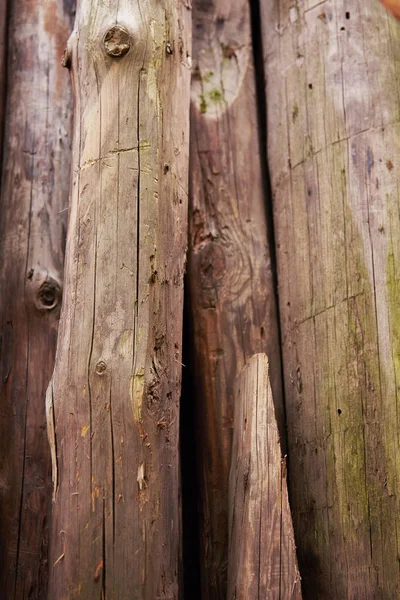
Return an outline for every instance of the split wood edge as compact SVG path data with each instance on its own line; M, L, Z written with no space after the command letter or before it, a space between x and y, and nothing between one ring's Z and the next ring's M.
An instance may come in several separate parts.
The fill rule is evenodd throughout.
M301 580L297 563L295 543L287 489L285 460L282 456L269 377L268 360L266 354L255 354L237 377L234 395L235 421L232 461L229 484L229 527L228 600L251 598L301 599Z

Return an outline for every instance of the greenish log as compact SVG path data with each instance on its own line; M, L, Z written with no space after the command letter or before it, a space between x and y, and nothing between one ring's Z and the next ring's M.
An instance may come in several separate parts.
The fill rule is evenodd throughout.
M306 598L398 598L400 593L399 557L400 553L399 403L400 377L400 212L400 25L374 0L349 4L341 0L318 2L310 0L297 4L282 0L261 3L262 11L268 116L268 145L275 223L289 451L289 487L300 568Z

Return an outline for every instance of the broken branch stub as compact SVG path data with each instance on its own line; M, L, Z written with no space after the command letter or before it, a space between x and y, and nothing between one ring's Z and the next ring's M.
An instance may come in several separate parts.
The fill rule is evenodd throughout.
M265 354L257 354L252 357L237 378L234 395L235 415L235 426L229 486L229 521L228 600L261 600L267 598L275 598L281 600L301 600L301 582L297 564L296 551L286 483L286 464L281 454L281 449L269 377L268 359Z

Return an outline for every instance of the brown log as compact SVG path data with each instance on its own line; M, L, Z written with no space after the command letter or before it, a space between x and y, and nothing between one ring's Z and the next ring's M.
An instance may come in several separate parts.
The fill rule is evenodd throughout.
M257 352L266 352L273 366L271 373L278 423L284 428L278 332L264 202L263 170L259 144L255 79L252 49L249 7L247 0L236 0L232 2L196 0L193 4L193 52L191 130L191 200L189 224L189 249L188 272L192 323L198 421L199 481L201 492L201 557L203 598L222 600L226 598L228 531L228 485L233 425L233 382L247 359Z
M229 529L228 600L262 600L269 598L284 600L301 600L301 583L297 563L292 521L288 498L286 476L286 462L282 455L269 377L268 359L265 354L257 354L250 359L237 379L234 392L235 425L229 485Z
M0 523L0 597L5 598L46 598L47 575L48 515L51 502L50 455L47 441L44 396L53 368L60 307L69 182L71 136L72 96L67 73L61 64L62 53L72 28L70 3L60 0L38 1L14 0L11 4L7 29L9 68L7 99L7 113L0 207Z
M105 4L92 0L81 0L66 60L71 63L76 109L73 154L73 184L66 256L64 298L54 375L46 397L53 466L54 499L52 521L50 597L60 600L73 598L178 599L180 539L178 428L180 395L183 286L186 247L190 60L190 10L179 0L136 2L129 0L110 0Z
M400 227L399 216L400 188L400 25L374 0L350 3L343 0L320 2L310 0L297 4L283 0L269 0L262 3L267 81L268 143L275 223L289 451L289 481L293 520L305 596L315 599L372 598L400 598L399 557L400 553L399 402L400 362Z
M7 18L7 0L0 0L0 170L2 165L3 143L4 115L5 110L6 88L6 63L7 45L6 36L7 28L6 30Z

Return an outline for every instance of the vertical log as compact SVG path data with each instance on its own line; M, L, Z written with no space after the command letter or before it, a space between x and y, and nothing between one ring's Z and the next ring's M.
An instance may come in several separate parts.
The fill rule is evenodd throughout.
M0 595L5 598L46 598L47 577L48 512L51 502L50 455L47 441L44 402L44 394L53 369L61 295L61 288L68 199L71 134L72 98L67 74L61 64L61 57L72 27L70 3L60 0L36 1L14 0L10 5L8 32L9 83L7 93L7 114L0 214L0 412Z
M288 498L286 476L286 462L282 458L279 436L269 377L268 359L263 353L252 357L237 378L234 395L234 407L235 425L229 485L229 531L228 600L262 600L269 598L284 600L301 600L301 584L297 564L292 521Z
M191 204L190 208L188 278L194 335L193 339L196 374L199 450L199 474L201 491L201 545L203 598L226 600L228 529L228 485L233 425L233 382L247 359L257 352L266 352L272 362L271 375L278 421L283 424L279 343L264 203L263 177L257 125L257 110L249 8L247 0L228 2L224 0L196 0L193 5L193 50L191 132Z
M398 598L400 593L399 557L400 553L399 404L400 358L399 302L400 298L400 222L399 218L400 184L400 26L378 2L308 1L295 5L287 0L272 0L262 3L267 80L269 158L274 201L289 448L292 513L305 595L311 598Z
M4 115L5 108L6 84L6 55L7 49L6 34L7 30L6 26L7 22L7 0L0 0L0 170L2 165L3 143Z
M190 12L181 0L134 2L130 0L81 0L69 49L76 104L73 156L73 183L66 257L64 298L54 376L46 397L53 463L54 498L52 524L50 594L52 598L177 598L180 542L178 429L181 370L182 313L187 217L188 129L189 120Z

